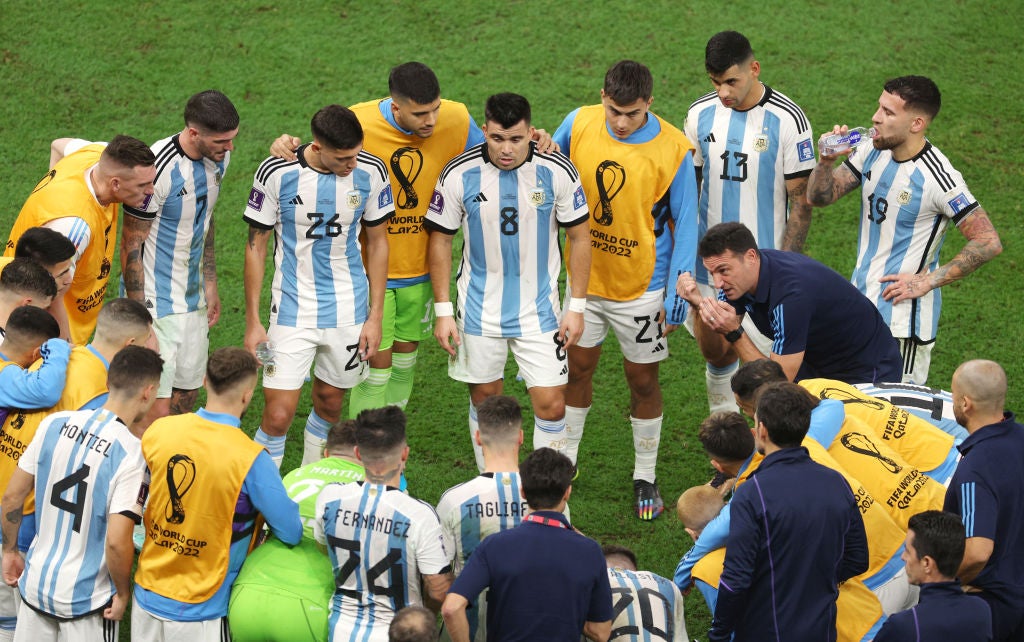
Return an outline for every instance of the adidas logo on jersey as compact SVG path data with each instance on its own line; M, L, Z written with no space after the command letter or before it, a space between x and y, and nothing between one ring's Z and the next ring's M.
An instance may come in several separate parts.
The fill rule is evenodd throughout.
M653 354L661 352L666 350L666 346L663 342L659 342L652 348L651 353Z
M703 140L703 142L710 143L712 143L716 141L715 137L713 132L707 135Z
M486 202L488 200L482 192L476 195L472 200L478 203L482 202Z
M303 202L300 196L297 195L289 201L290 206L291 205L303 205Z
M559 374L559 376L565 375L568 373L568 369L567 364L565 366L564 364Z
M180 197L187 195L187 189L186 187L182 187L182 189L178 192L177 196Z

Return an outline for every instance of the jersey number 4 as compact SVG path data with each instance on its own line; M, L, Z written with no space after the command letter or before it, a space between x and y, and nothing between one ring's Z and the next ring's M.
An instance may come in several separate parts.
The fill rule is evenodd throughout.
M390 598L396 611L406 606L404 571L402 560L402 551L397 548L391 548L386 555L367 570L365 580L372 594ZM339 593L359 599L358 593L343 586L361 562L360 542L327 535L328 545L337 548L336 554L340 562L344 550L348 552L348 559L335 572L335 585ZM380 586L377 580L387 572L386 585Z
M88 491L88 484L87 479L90 473L90 466L84 463L79 469L53 484L49 498L51 505L58 509L66 511L73 515L73 521L72 528L74 532L80 533L81 525L85 508L85 503ZM63 496L69 491L73 491L75 499L69 500Z

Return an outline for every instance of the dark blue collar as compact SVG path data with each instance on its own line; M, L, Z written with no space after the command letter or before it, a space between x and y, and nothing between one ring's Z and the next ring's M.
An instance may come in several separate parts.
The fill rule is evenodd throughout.
M1024 429L1023 427L1016 423L1014 413L1005 411L1003 421L985 426L977 430L971 434L957 447L961 454L966 455L969 450L982 441L992 438L1004 436L1015 430Z

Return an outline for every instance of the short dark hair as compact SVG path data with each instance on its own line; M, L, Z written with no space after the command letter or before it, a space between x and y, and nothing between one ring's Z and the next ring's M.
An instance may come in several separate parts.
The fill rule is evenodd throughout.
M520 465L520 476L523 494L531 510L543 510L555 508L563 498L572 481L575 471L573 464L565 455L550 448L542 447L532 452Z
M607 560L608 557L621 556L630 561L633 569L637 569L638 567L637 559L635 553L630 549L624 546L616 545L602 545L602 553Z
M339 450L350 449L357 444L355 433L356 424L355 420L347 419L338 422L332 425L327 434L325 445L325 450L329 453Z
M119 134L112 139L103 150L101 158L106 159L124 168L132 169L138 166L148 167L156 164L156 158L150 147L140 140L129 136Z
M639 100L649 100L653 93L653 77L648 67L638 62L630 60L623 60L616 63L606 71L603 88L605 96L612 100L616 105L629 105Z
M754 439L749 425L742 415L734 411L713 413L702 422L698 431L698 438L707 454L714 459L726 462L743 462L754 452Z
M722 31L711 37L706 45L705 54L705 68L708 73L717 75L723 73L733 66L745 63L753 57L754 53L748 39L741 33L734 31Z
M118 392L128 395L133 395L145 386L159 382L163 367L163 359L153 350L142 346L134 345L128 345L118 351L110 361L107 377L107 387L112 392Z
M387 459L395 455L406 443L406 415L398 406L390 405L382 408L374 408L361 411L356 418L356 443L359 449L361 459L368 463Z
M751 249L757 250L757 244L750 230L743 223L733 222L727 222L712 226L700 241L698 245L698 255L701 259L724 254L727 250L741 256Z
M733 376L730 382L731 388L734 394L744 401L753 401L756 395L757 390L766 384L784 381L788 380L783 369L778 362L768 359L760 359L743 363Z
M353 149L361 144L364 137L362 128L355 114L344 106L334 104L323 107L311 119L311 129L314 139L319 143L327 145L335 149Z
M392 98L398 98L412 101L419 104L430 104L440 96L440 87L436 74L425 64L413 61L393 67L390 72L388 81L389 93Z
M73 242L65 236L55 230L41 226L35 226L25 230L18 240L15 249L15 257L31 259L44 266L52 266L72 258L76 252L76 248Z
M906 108L923 112L930 119L934 119L941 107L941 92L935 83L927 77L915 75L908 75L887 80L884 86L884 91L897 96L904 100Z
M121 297L105 302L97 317L96 337L103 340L119 342L130 337L137 335L153 324L152 313L139 301Z
M11 312L4 328L5 334L5 340L17 345L26 346L31 344L40 345L49 339L60 337L60 326L49 312L45 309L34 306L19 306Z
M939 572L946 577L956 577L962 562L965 550L965 528L960 518L956 515L947 511L931 510L912 515L908 522L908 530L914 531L913 544L919 559L928 556L935 560Z
M246 350L239 347L223 347L214 351L208 358L206 373L206 387L215 394L223 394L240 383L256 377L259 367L256 357Z
M529 126L531 119L531 108L527 99L520 95L506 92L492 95L487 99L485 107L485 121L498 123L502 128L508 129L523 121Z
M240 120L239 115L235 107L225 94L219 91L210 89L196 94L190 97L186 104L184 112L184 120L187 125L196 127L210 133L219 133L228 132L238 128Z
M765 426L772 443L781 448L786 448L800 446L809 429L811 413L820 401L799 385L787 381L767 384L757 394L756 420Z
M482 441L489 446L517 438L522 426L522 412L519 402L513 397L502 395L494 395L487 398L476 407L477 418Z
M17 294L23 296L43 297L54 298L57 293L57 285L52 275L39 263L33 260L25 258L15 258L5 266L0 274L0 290Z
M395 615L388 629L388 642L436 642L438 634L435 614L421 605L412 605L400 609Z

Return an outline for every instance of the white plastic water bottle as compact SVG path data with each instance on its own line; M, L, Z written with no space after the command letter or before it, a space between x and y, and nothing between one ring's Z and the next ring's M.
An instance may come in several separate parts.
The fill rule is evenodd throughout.
M877 132L874 127L869 128L857 127L848 130L847 134L832 134L827 136L819 141L819 155L824 156L835 155L848 152L863 143L875 137Z
M264 341L257 344L255 352L257 358L264 367L273 367L275 364L275 354L273 344L269 341Z

